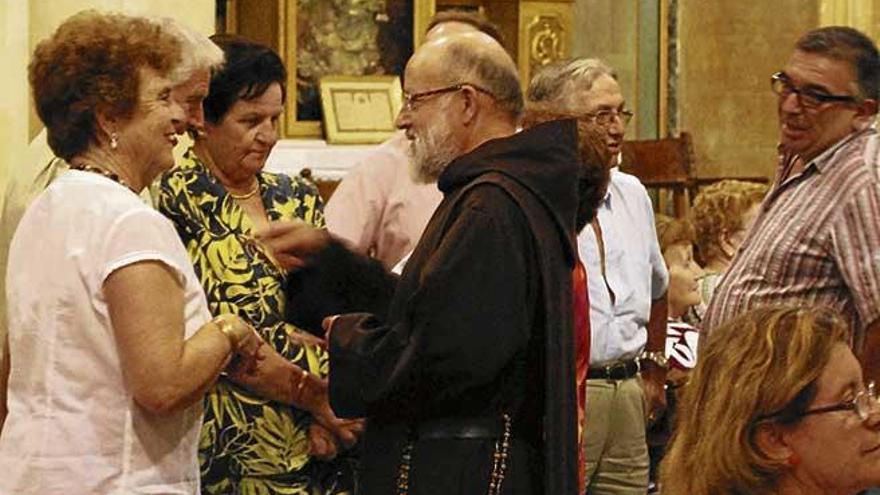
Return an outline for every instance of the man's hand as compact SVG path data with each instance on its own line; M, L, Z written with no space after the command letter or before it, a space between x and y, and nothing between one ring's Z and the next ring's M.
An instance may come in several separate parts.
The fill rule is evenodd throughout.
M665 388L666 370L652 362L644 359L641 363L642 368L641 375L641 383L644 391L646 403L646 423L649 427L666 408L666 397Z
M315 228L301 220L279 221L271 222L267 227L254 231L254 237L268 248L280 266L286 270L296 269L306 265L308 258L324 248L330 240L330 234L325 230Z
M362 419L341 419L337 417L329 406L329 403L325 403L324 407L311 411L313 415L315 422L320 425L333 434L337 441L345 448L350 448L356 443L364 428L364 423Z
M324 331L324 343L325 347L329 347L330 338L332 327L336 320L340 315L336 314L337 315L326 316L322 321L322 328Z

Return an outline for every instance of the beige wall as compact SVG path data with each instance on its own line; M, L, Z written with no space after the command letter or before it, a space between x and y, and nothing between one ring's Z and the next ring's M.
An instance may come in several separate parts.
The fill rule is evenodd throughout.
M207 34L214 33L214 0L33 0L8 0L0 2L0 36L4 40L0 47L3 75L0 79L0 134L3 138L3 144L0 148L0 191L6 191L11 176L26 176L33 173L33 169L48 156L49 151L45 145L43 136L39 134L41 127L32 115L26 69L29 56L37 42L52 32L62 20L74 13L87 8L119 11L138 14L172 16L185 22ZM0 195L0 212L2 208L5 195Z
M629 108L638 112L638 86L637 82L638 52L637 40L639 33L639 0L577 0L575 4L575 31L577 35L573 42L572 54L576 57L599 57L617 70L622 92ZM628 126L630 131L638 127L635 121ZM635 133L629 132L628 137L636 138Z
M704 177L740 176L744 177L771 176L775 166L775 145L777 138L775 99L769 89L769 76L784 65L795 40L806 31L821 25L842 24L858 28L876 39L880 34L880 0L828 0L726 1L678 0L678 74L675 100L668 110L675 113L678 131L689 131L694 139L697 175ZM641 58L659 53L646 48L640 41L648 22L644 2L633 0L575 0L575 29L579 35L574 41L573 52L574 56L597 56L605 59L618 69L624 94L629 104L643 120L654 108L643 108L646 101L643 70L653 67ZM628 129L628 138L652 138L648 132L639 133L640 128L651 129L634 121Z
M775 168L775 146L777 135L775 110L776 100L769 88L769 76L784 65L794 42L802 33L817 26L819 21L819 6L815 0L776 0L772 2L705 2L701 0L679 0L679 79L677 99L678 130L692 132L697 163L697 175L705 177L730 176L770 176Z

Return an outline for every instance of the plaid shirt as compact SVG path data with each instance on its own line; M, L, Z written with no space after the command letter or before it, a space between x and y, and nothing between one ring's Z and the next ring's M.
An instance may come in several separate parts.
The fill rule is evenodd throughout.
M831 147L807 165L800 174L791 175L799 157L782 156L775 186L765 199L755 223L716 290L703 323L703 331L708 332L728 320L750 309L770 304L825 305L840 311L852 325L855 349L860 349L864 340L864 329L880 317L880 180L878 146L880 138L873 129L852 134Z

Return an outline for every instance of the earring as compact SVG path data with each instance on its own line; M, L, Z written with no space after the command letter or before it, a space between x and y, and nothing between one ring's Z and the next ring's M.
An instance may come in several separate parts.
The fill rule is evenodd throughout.
M796 453L792 453L788 458L786 462L788 466L792 468L796 467L800 464L801 460L799 457Z
M112 150L116 150L118 146L118 136L116 132L112 132L110 136L110 147Z

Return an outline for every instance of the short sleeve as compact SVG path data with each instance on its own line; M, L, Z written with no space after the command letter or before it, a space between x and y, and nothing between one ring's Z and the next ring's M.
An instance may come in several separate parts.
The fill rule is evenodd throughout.
M103 284L107 277L117 269L142 261L158 261L171 268L181 286L185 286L185 269L189 262L184 248L172 224L156 211L144 208L129 212L117 218L108 230L102 245L99 268L99 284Z

